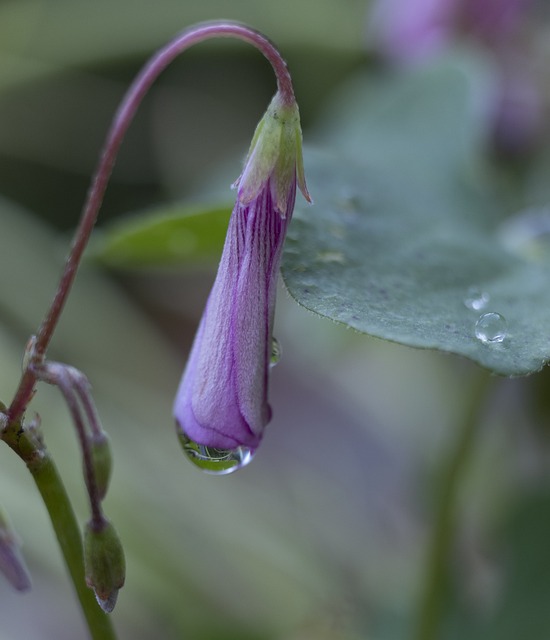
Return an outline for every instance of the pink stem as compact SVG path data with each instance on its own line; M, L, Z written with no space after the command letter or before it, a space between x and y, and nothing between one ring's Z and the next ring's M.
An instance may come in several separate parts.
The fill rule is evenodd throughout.
M176 57L194 44L216 37L232 37L248 42L261 51L271 64L275 73L279 92L284 100L290 104L295 101L291 78L285 62L276 48L265 36L247 26L230 22L210 22L196 25L181 33L154 55L137 76L125 95L114 118L106 138L103 149L71 247L55 296L36 337L35 352L37 359L43 358L53 335L76 275L77 270L95 224L121 143L143 98L159 75ZM8 418L13 421L21 417L33 395L36 377L29 365L24 372L15 396L8 411Z

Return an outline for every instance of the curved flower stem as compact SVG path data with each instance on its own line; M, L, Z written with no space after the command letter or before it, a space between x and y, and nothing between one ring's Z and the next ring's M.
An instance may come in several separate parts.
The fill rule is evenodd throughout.
M212 22L196 25L181 33L152 57L135 79L123 99L110 128L103 149L72 244L55 296L36 337L34 351L37 359L42 358L48 347L69 293L84 251L94 226L116 158L125 134L143 98L162 71L180 54L193 45L208 39L220 37L233 37L252 44L267 58L274 70L281 99L289 105L294 101L292 82L285 62L275 46L262 34L242 24L230 22ZM31 367L27 367L8 412L9 420L17 420L22 416L33 394L36 378Z
M61 550L89 629L92 640L116 640L116 635L110 619L97 604L93 591L86 586L84 571L83 551L81 533L64 486L56 467L48 452L32 430L22 430L19 424L12 423L3 434L3 439L28 466L49 514Z
M11 405L2 416L1 438L27 463L47 508L62 551L94 640L110 640L115 638L110 621L96 603L93 593L85 584L84 567L81 535L68 498L53 461L34 430L22 427L22 418L33 396L36 384L46 366L45 355L73 284L78 267L96 221L113 167L124 136L143 98L160 73L181 53L194 44L215 37L233 37L249 43L259 49L272 65L277 79L279 96L283 104L293 105L294 97L291 79L285 63L278 51L265 36L241 24L229 22L212 22L194 26L180 34L153 56L136 78L125 95L110 127L57 290L37 334L29 343L23 374ZM71 383L62 378L60 386L72 412L80 436L83 441L83 427L78 402L79 397L94 432L101 431L93 409L79 380L73 394ZM88 473L87 483L91 493L93 517L99 521L102 516L98 501L92 498L98 492L95 480ZM91 468L89 449L83 447L86 468Z
M413 629L412 636L414 640L437 640L440 636L440 630L449 584L449 558L454 540L457 514L457 503L463 478L467 470L474 448L475 438L490 386L493 379L488 372L483 370L474 378L473 387L466 402L465 412L462 426L456 440L443 464L436 506L435 519L429 544L424 585L421 594L416 625Z

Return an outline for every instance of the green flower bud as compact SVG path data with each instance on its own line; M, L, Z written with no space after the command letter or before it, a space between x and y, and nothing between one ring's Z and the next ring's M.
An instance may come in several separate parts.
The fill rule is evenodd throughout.
M112 471L112 459L110 443L108 436L104 433L98 438L91 438L91 449L92 463L98 490L98 496L100 500L104 499L107 492Z
M98 603L105 612L110 613L115 607L119 589L124 585L125 577L125 558L121 542L112 524L105 519L99 528L90 523L86 525L84 536L84 557L86 582L88 586L93 589Z

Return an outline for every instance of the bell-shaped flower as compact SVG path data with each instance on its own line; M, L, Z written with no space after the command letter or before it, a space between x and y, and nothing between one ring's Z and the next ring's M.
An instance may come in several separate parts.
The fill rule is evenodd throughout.
M242 174L235 184L237 196L216 278L204 311L175 401L174 414L184 450L192 461L204 470L216 473L227 473L247 463L260 443L265 428L271 417L271 409L268 403L268 387L277 278L286 231L292 215L298 185L306 199L310 200L304 179L299 114L296 101L285 99L278 91L257 127Z

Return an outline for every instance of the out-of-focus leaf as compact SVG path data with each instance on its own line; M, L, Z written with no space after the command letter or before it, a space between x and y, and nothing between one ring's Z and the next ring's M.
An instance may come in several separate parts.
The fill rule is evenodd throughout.
M475 171L479 170L480 152L487 127L494 90L492 67L485 58L464 52L458 52L435 60L427 66L410 70L381 73L361 73L347 81L327 108L324 117L318 125L322 145L369 163L386 173L395 190L407 197L408 188L415 189L411 195L416 196L416 189L428 190L431 196L445 197L447 205L451 195L461 181L476 179Z
M219 205L211 207L201 208L192 206L173 208L169 211L155 211L132 219L128 222L119 222L103 231L94 242L93 255L107 265L119 268L181 265L195 263L215 262L219 257L225 236L230 212L230 206Z
M3 52L26 59L36 59L62 67L91 64L133 54L156 47L176 32L196 22L222 18L245 21L269 33L271 37L281 43L298 42L302 45L322 47L326 49L356 51L360 48L363 34L362 25L365 9L363 0L347 0L345 11L340 4L331 0L282 0L273 4L258 3L254 0L235 0L229 4L223 0L204 0L200 3L182 3L175 0L162 0L157 3L100 0L93 3L77 3L67 0L45 3L34 0L5 1L0 8L0 59Z
M520 637L527 637L531 640L546 640L550 626L550 609L547 605L550 598L550 549L547 542L550 532L550 496L546 490L525 496L516 504L507 520L499 531L499 549L502 565L499 577L503 584L497 601L489 614L473 616L471 612L459 611L444 638L478 640L514 640Z

